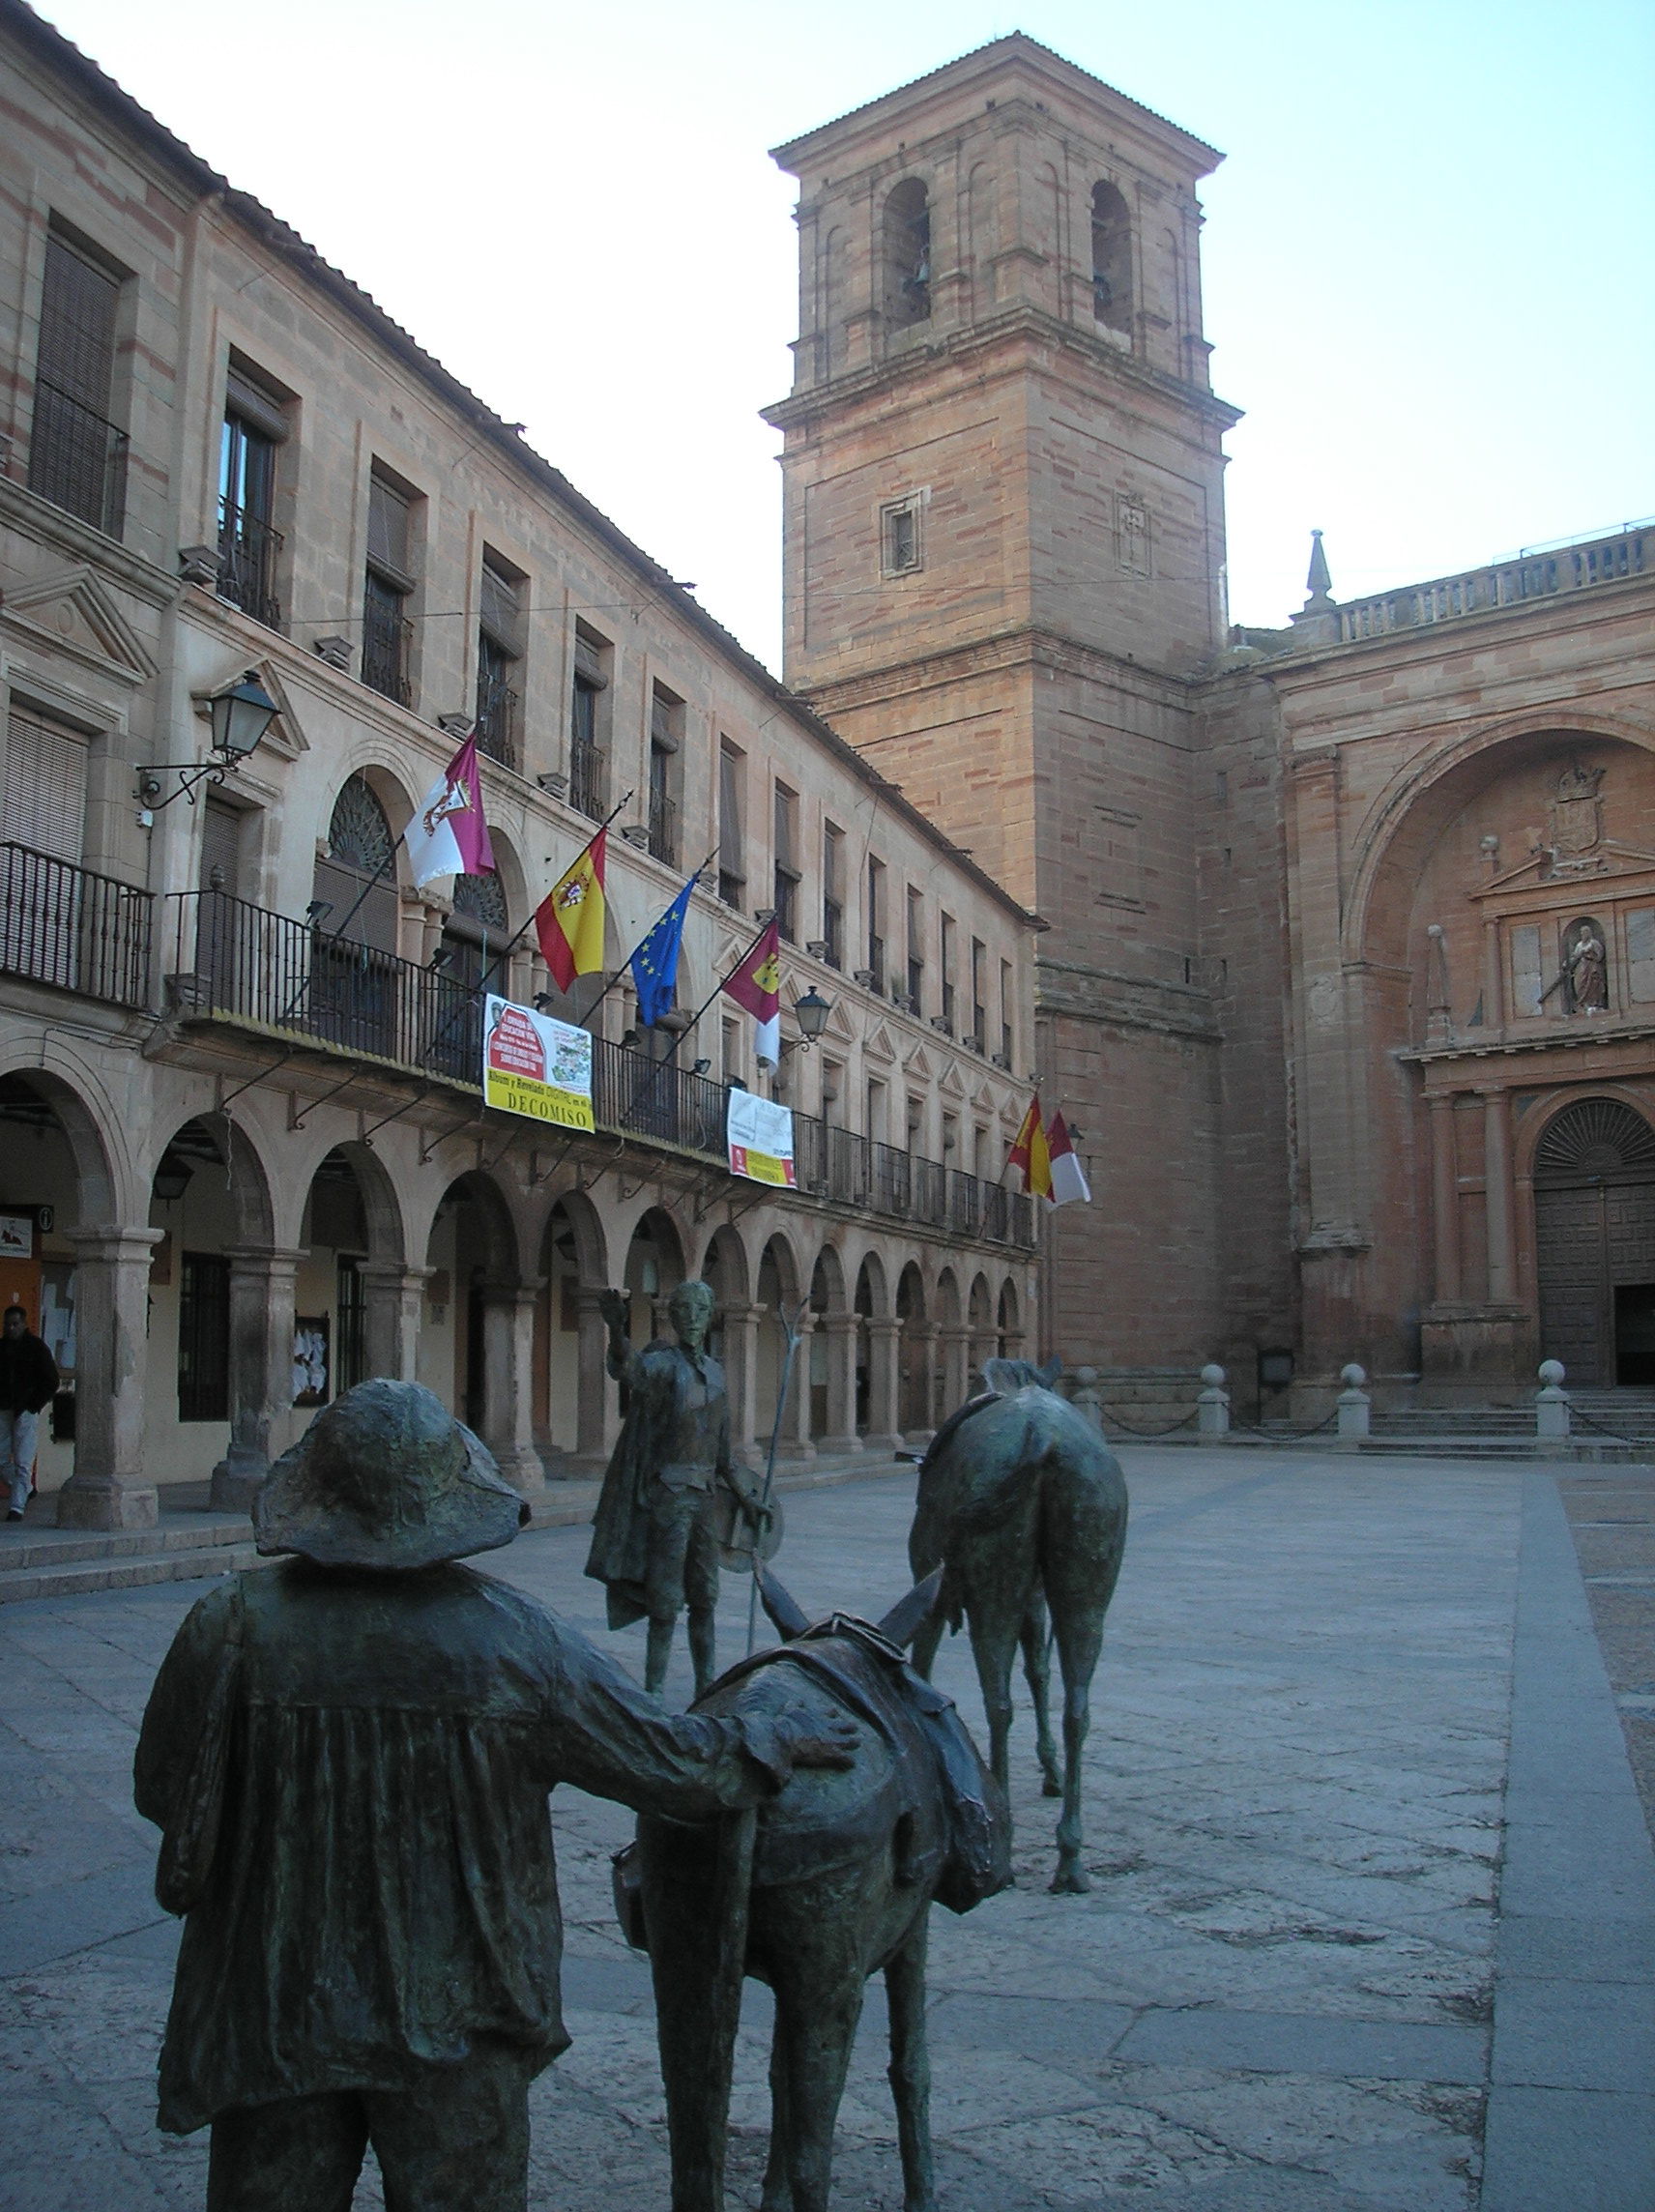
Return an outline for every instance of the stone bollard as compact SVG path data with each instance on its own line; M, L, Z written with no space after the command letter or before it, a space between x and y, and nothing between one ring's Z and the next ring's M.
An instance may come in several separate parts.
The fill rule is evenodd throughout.
M1226 1371L1220 1364L1210 1363L1201 1368L1200 1378L1204 1386L1197 1397L1198 1433L1204 1437L1225 1438L1230 1432L1230 1395L1225 1386Z
M1337 1438L1341 1441L1356 1441L1369 1438L1371 1400L1363 1386L1367 1380L1365 1369L1352 1362L1342 1369L1340 1378L1346 1386L1337 1399Z
M1554 1359L1542 1361L1537 1372L1542 1387L1535 1394L1536 1440L1566 1440L1571 1434L1570 1399L1562 1387L1565 1372L1564 1364Z

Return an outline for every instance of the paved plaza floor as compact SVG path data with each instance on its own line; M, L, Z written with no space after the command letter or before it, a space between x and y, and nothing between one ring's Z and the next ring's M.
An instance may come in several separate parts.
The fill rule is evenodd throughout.
M1133 1535L1094 1689L1087 1806L1089 1897L1050 1897L1055 1807L1039 1795L1026 1705L1013 1737L1018 1886L965 1919L932 1915L934 2114L944 2212L1033 2212L1037 2206L1176 2212L1642 2212L1655 2208L1655 1877L1646 1829L1558 1482L1578 1522L1611 1530L1578 1468L1132 1448ZM119 2212L204 2202L205 2136L178 2141L153 2130L153 2078L176 1936L151 1896L155 1835L130 1807L131 1753L149 1680L200 1584L13 1604L0 1616L0 2203L9 2212ZM565 1790L553 1799L568 1933L566 1992L573 2047L534 2090L536 2212L665 2212L668 2174L647 1967L623 1942L610 1913L608 1858L631 1825L621 1809ZM913 1476L907 1472L793 1499L780 1571L807 1610L880 1613L902 1591ZM893 2212L902 2201L876 1984L839 2121L835 2205ZM601 1638L601 1590L581 1579L584 1529L535 1532L487 1563ZM764 1993L748 1985L734 2111L731 2205L756 2205L766 2122ZM968 1654L945 1643L938 1676L981 1727ZM745 1590L726 1583L721 1652L743 1647ZM1651 1477L1618 1469L1605 1497L1646 1512ZM1613 1537L1600 1536L1587 1570L1614 1574ZM641 1669L641 1631L611 1640ZM357 2202L381 2202L370 2171Z

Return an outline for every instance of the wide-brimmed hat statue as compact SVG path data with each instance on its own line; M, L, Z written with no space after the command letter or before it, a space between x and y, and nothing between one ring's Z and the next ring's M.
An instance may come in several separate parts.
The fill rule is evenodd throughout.
M256 1542L261 1555L297 1554L323 1565L412 1570L507 1545L531 1517L528 1503L501 1475L489 1450L425 1386L378 1378L355 1385L316 1416L303 1438L276 1462L252 1504Z

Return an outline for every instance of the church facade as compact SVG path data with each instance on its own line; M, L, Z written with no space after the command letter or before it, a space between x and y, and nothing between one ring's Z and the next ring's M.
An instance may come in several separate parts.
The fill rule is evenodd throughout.
M1354 1359L1389 1400L1515 1400L1543 1355L1604 1386L1655 1380L1655 531L1631 530L1341 606L1318 552L1306 609L1280 632L1232 628L1225 608L1221 436L1237 415L1211 391L1200 305L1198 185L1219 155L1029 39L1008 37L776 151L800 187L800 324L794 392L769 414L784 433L787 681L1050 926L1036 948L1039 1085L1081 1129L1097 1203L1051 1221L1042 1297L1046 1348L1146 1389L1218 1356L1244 1411L1318 1412ZM943 965L944 1020L960 986Z

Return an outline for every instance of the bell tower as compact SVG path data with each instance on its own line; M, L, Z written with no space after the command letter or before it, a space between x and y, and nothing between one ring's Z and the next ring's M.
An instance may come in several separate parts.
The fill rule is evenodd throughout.
M1152 1262L1135 1268L1095 1208L1084 1235L1060 1214L1054 1303L1085 1316L1084 1331L1050 1347L1128 1366L1207 1355L1217 1323L1210 1224L1217 1026L1205 993L1196 867L1197 820L1205 797L1196 688L1224 638L1222 435L1237 415L1211 393L1200 317L1198 184L1220 155L1024 35L997 41L775 151L799 185L800 306L794 392L766 414L784 433L785 676L841 733L1052 926L1040 948L1038 1071L1045 1098L1086 1128L1093 1156L1131 1157L1155 1131L1155 1159L1139 1161L1134 1211L1164 1226ZM1113 1319L1122 1295L1137 1302L1131 1327Z

